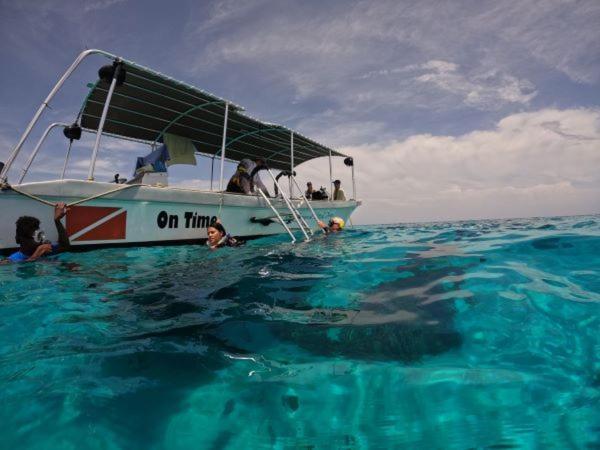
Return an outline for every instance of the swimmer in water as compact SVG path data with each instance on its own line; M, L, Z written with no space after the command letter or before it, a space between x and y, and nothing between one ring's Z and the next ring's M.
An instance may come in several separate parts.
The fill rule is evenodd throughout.
M235 247L243 244L225 232L224 226L217 220L210 225L207 230L208 238L206 244L211 250L223 247Z
M29 262L34 261L41 257L53 255L61 252L66 251L70 248L70 242L65 229L61 221L68 211L65 203L57 203L54 208L54 221L58 234L58 243L52 244L46 237L44 231L40 229L40 220L34 217L27 216L23 216L18 219L16 223L16 234L15 238L16 242L20 247L18 251L10 255L6 261L11 262Z
M338 217L332 217L327 225L321 221L318 222L319 226L324 230L326 234L333 233L337 233L343 230L344 226L345 226L345 222L342 218Z

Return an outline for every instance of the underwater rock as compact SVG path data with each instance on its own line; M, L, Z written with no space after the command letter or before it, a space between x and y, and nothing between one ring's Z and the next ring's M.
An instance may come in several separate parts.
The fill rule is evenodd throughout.
M299 406L299 400L298 396L294 395L288 395L290 394L282 396L282 401L284 405L285 406L291 410L294 411L298 410Z
M460 288L467 269L480 263L478 257L455 257L454 250L450 256L421 257L414 254L410 262L395 269L403 275L396 280L383 283L371 290L356 293L361 300L357 303L349 303L347 308L313 307L307 299L315 282L296 278L274 283L264 279L250 283L246 278L226 288L227 295L232 295L240 305L248 305L245 314L219 324L216 334L224 342L251 353L267 355L270 347L282 342L287 342L313 354L321 356L338 356L351 359L376 360L419 361L423 356L439 354L462 345L462 336L453 328L453 318L456 312L452 300L454 296L465 298L472 294ZM278 299L268 307L270 296ZM312 258L313 270L319 262ZM262 300L259 307L256 299ZM221 290L217 298L225 292Z
M222 415L224 417L229 416L233 411L235 407L235 400L233 399L229 399L226 403L223 410Z

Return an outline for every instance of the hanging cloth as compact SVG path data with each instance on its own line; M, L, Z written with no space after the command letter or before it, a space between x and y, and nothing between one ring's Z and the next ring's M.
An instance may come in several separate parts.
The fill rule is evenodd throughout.
M180 136L165 133L163 136L163 140L168 150L169 158L167 161L167 166L178 164L196 165L195 148L191 140Z

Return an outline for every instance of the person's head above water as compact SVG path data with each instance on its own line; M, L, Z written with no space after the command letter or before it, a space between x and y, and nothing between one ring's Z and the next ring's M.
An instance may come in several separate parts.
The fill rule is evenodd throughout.
M331 231L340 231L344 228L345 224L345 222L342 218L338 217L334 217L329 221L328 226Z
M338 217L334 217L329 220L327 226L323 221L318 221L318 224L323 230L326 234L331 233L331 232L336 233L343 230L344 226L345 226L345 222L342 218Z
M208 242L210 246L214 246L218 244L221 239L226 235L226 231L224 227L220 222L217 221L210 224L207 230L208 238Z
M21 216L16 222L16 231L15 240L25 254L32 254L39 245L43 243L43 233L39 231L40 223L39 219L29 216Z

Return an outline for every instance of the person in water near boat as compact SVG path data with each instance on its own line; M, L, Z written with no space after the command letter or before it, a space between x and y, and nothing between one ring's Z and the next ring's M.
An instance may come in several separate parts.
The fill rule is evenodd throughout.
M332 217L327 225L323 222L319 220L318 224L325 232L326 234L333 233L337 233L343 230L345 226L345 222L342 218L338 217Z
M208 238L206 244L211 250L223 247L235 247L243 244L237 240L227 233L223 225L217 220L209 225L207 230Z
M18 251L12 254L8 257L7 261L12 262L29 262L34 261L41 257L53 255L62 252L67 251L70 247L70 241L61 220L69 210L64 203L57 203L54 208L54 221L58 234L58 244L53 244L47 240L43 230L40 229L40 220L34 217L27 216L23 216L18 219L16 223L16 233L15 240L20 247Z
M339 179L334 181L334 185L333 200L336 201L345 201L346 199L344 190L341 187L341 182Z
M271 197L266 187L260 178L258 171L268 168L267 167L265 160L261 158L258 158L254 161L244 157L239 163L235 172L230 179L225 192L242 193L247 195L251 195L257 193L256 189L260 189L267 197Z

